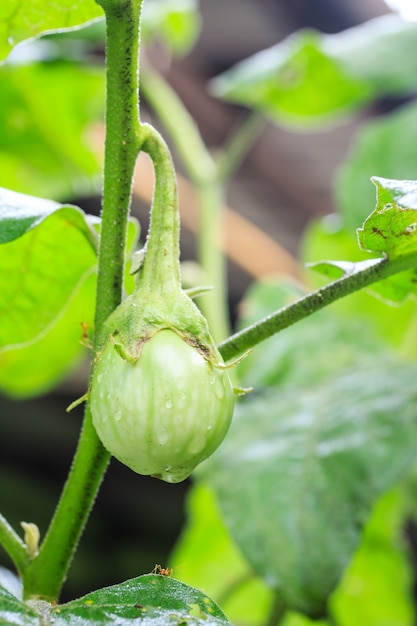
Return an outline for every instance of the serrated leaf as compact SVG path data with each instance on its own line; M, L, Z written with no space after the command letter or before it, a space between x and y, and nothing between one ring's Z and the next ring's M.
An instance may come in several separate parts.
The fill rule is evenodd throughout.
M412 294L417 295L417 278L415 270L408 270L397 274L393 275L372 285L368 288L375 294L383 298L387 303L394 304L401 303ZM342 261L323 261L309 265L323 275L335 280L339 279L344 276L352 275L361 271L378 263L378 260L370 260L354 263Z
M347 227L353 231L357 229L369 214L375 203L375 189L368 183L372 176L377 175L381 177L393 179L414 179L417 171L417 154L415 148L417 141L417 105L415 101L389 114L368 122L360 128L353 140L347 158L342 165L336 178L335 193L338 206Z
M2 96L0 102L0 186L11 188L20 192L58 198L92 194L97 189L101 166L100 159L89 144L88 131L92 124L102 120L104 103L104 73L101 69L56 61L52 63L38 63L25 66L9 65L0 68L0 92Z
M392 180L376 177L371 178L377 189L377 202L376 209L365 221L362 228L358 229L358 237L360 245L364 250L386 256L391 259L417 250L417 181Z
M368 288L360 290L334 303L331 309L349 318L359 318L378 334L379 340L392 346L412 360L417 356L417 347L413 341L414 329L417 319L417 308L414 300L408 297L412 284L406 280L408 272L402 272L382 281L375 283ZM331 278L340 278L345 269L351 271L350 264L340 263L339 258L350 259L357 261L369 259L369 255L359 248L355 234L342 225L338 216L326 216L325 218L311 222L304 235L301 256L302 260L307 261L307 265L324 273ZM318 288L323 285L323 280L317 272L309 272L307 277L311 289ZM323 258L332 260L323 263ZM394 307L387 304L396 304ZM368 186L372 187L368 180Z
M53 32L81 27L90 21L103 15L102 9L92 0L84 0L80 2L76 0L67 0L50 4L47 0L13 0L2 3L0 10L0 61L6 58L14 46L26 40L31 39L47 32Z
M212 84L216 94L226 99L257 108L277 122L292 125L315 125L348 114L380 94L407 93L415 90L417 70L410 70L410 59L417 59L417 27L390 14L337 34L326 35L310 30L302 30L275 46L259 53L240 63L217 78Z
M180 55L187 53L193 45L200 31L201 22L198 10L198 0L150 0L144 4L141 34L145 41L149 39L160 38L164 42L165 46L175 54Z

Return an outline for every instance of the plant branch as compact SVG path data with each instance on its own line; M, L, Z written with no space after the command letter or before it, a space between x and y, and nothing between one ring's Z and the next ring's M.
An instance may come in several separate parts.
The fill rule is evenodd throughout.
M140 146L140 132L138 90L139 80L138 73L139 31L142 0L97 0L106 13L106 73L107 81L106 104L106 132L102 218L99 253L94 345L93 371L95 358L103 343L103 324L109 315L121 302L128 217L130 208L132 176ZM24 594L26 598L36 597L51 601L57 600L68 569L96 497L110 457L102 445L93 426L91 414L87 403L78 446L69 475L50 526L38 554L23 571Z
M29 558L25 543L21 539L3 516L0 513L0 544L4 549L12 560L20 574L24 571L29 561Z
M410 269L417 267L417 252L406 256L402 256L393 260L383 259L367 261L356 264L356 270L340 278L282 308L254 324L233 335L219 345L219 350L225 361L229 361L249 350L262 341L339 299L392 275Z

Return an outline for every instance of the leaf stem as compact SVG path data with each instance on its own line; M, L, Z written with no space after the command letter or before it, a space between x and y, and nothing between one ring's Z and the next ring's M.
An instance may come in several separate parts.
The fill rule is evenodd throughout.
M393 260L383 259L378 259L355 264L356 270L340 278L282 308L254 324L238 332L219 344L218 348L225 361L229 361L249 350L256 345L271 336L330 304L337 300L394 274L417 267L417 252L398 257Z
M108 316L121 301L128 217L130 208L132 176L141 142L141 127L139 121L138 78L139 32L142 0L97 0L106 13L106 70L107 82L106 105L106 133L102 219L99 254L94 346L94 356L98 353L102 344L103 325ZM38 554L22 572L25 598L35 597L54 602L58 597L80 538L93 505L108 463L110 455L103 447L92 424L91 412L87 403L78 446L68 478L49 528Z
M29 558L25 543L21 539L3 516L0 513L0 544L10 557L20 574L24 571L29 561Z
M238 169L265 125L265 120L262 114L258 110L254 109L247 114L243 122L240 122L226 143L218 159L218 174L220 179L226 181L230 179L234 172Z

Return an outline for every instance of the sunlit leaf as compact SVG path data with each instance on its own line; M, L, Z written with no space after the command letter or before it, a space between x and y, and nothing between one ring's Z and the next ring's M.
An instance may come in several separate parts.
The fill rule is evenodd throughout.
M31 397L50 391L68 375L81 361L86 356L89 339L92 335L95 298L96 276L94 272L76 288L65 308L47 330L32 341L4 348L0 354L0 389L9 396L20 398Z
M8 191L2 189L0 197L0 270L2 275L8 277L0 295L0 312L2 321L0 333L0 346L5 347L29 341L45 330L64 308L79 281L90 272L96 261L96 235L88 219L80 209Z
M218 77L212 84L216 94L228 100L257 108L276 122L293 125L315 125L348 114L381 94L410 93L416 89L417 63L417 28L415 24L401 21L397 16L389 15L366 23L338 34L326 35L310 30L302 30L275 46L259 53L240 63ZM416 65L412 69L410 63Z
M248 626L258 626L269 612L273 594L252 571L231 538L222 520L214 495L207 485L197 484L192 487L188 497L188 507L187 524L170 560L175 578L204 590L222 606L232 623Z
M362 542L346 572L338 589L331 599L331 609L340 626L356 626L361 623L370 626L402 626L413 623L414 608L412 598L413 573L410 559L406 549L403 533L404 520L407 512L404 505L404 498L398 490L386 494L378 503L364 532Z
M75 27L79 27L92 20L103 15L103 11L94 0L84 0L80 2L76 0L68 0L52 3L47 0L12 0L1 3L0 12L0 60L5 59L15 45L46 32L54 32L58 30L67 30Z
M55 202L0 189L0 252L0 269L8 278L0 297L1 330L0 335L0 389L11 396L24 397L36 395L52 388L79 362L92 335L95 299L98 227L99 219L86 215L78 207L61 205ZM127 248L130 254L136 244L139 230L136 220L129 221Z
M100 68L83 67L74 63L55 62L51 63L39 63L25 66L9 65L0 68L0 91L2 95L0 102L0 186L7 187L21 192L58 198L92 194L98 189L101 161L90 145L89 133L93 124L102 120L104 105L104 73Z

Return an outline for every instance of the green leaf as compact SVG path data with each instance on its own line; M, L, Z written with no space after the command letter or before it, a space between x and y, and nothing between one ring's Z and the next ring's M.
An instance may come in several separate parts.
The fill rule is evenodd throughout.
M326 601L339 582L341 576L360 540L360 531L376 499L411 467L416 451L413 434L416 429L413 386L417 369L390 363L388 367L368 372L360 371L328 380L324 388L291 390L282 389L263 393L240 405L229 437L216 455L202 470L203 477L215 487L229 530L253 568L281 593L289 607L315 617L325 614ZM396 366L394 377L390 370ZM390 374L390 385L385 381Z
M202 588L221 605L233 623L257 626L265 620L265 616L269 613L273 594L259 578L253 573L230 536L221 518L220 512L213 493L207 485L198 483L193 485L188 495L187 508L187 524L169 561L173 569L173 575L184 582Z
M417 295L417 282L415 270L408 270L372 284L368 289L374 293L382 297L386 303L394 304L401 303L412 294ZM376 264L379 261L371 260L354 263L342 261L326 261L310 264L311 267L323 275L335 280L339 279L344 276L352 275L361 271L366 268Z
M277 337L275 352L259 349L260 357L245 368L245 384L267 382L277 386L256 390L239 404L229 435L213 457L204 463L197 473L214 488L230 532L254 570L282 595L289 608L303 612L312 617L325 616L328 596L333 592L360 541L361 531L377 499L410 470L416 453L415 379L417 371L414 364L404 364L376 340L371 328L360 321L334 315L331 325L331 310L323 310Z
M337 204L347 228L354 232L366 218L375 204L375 189L368 183L373 175L393 179L415 179L417 169L417 153L415 149L417 142L417 105L415 101L390 114L368 122L360 128L353 140L348 155L341 168L336 179L335 192Z
M70 372L86 357L88 338L92 334L93 326L96 283L96 276L93 269L94 273L81 280L65 307L47 330L32 341L4 348L0 353L0 389L6 394L20 399L30 397L48 392L65 379Z
M238 365L239 378L243 386L256 388L275 387L291 384L295 389L302 388L307 383L313 386L333 375L337 369L347 369L356 366L360 354L367 360L372 353L372 360L378 354L381 359L386 352L386 348L372 328L363 318L350 316L342 319L328 307L314 314L312 319L304 320L265 341ZM293 285L272 280L255 283L251 288L242 303L243 316L239 322L239 326L245 327L304 295L305 291ZM314 367L312 367L311 355L314 355ZM328 357L331 348L332 358Z
M39 626L39 619L34 611L1 586L0 587L0 623L4 626Z
M326 35L310 30L302 30L275 46L259 53L240 63L215 79L212 86L216 94L226 99L256 108L278 123L302 126L319 124L344 115L353 111L381 94L409 93L415 90L417 71L417 26L400 20L391 14L334 35ZM415 67L410 70L410 61Z
M38 626L44 623L52 623L56 626L69 626L77 623L85 625L103 626L117 623L118 626L130 626L137 624L160 626L200 625L213 626L226 626L230 624L225 615L213 600L203 593L169 577L151 574L142 576L111 587L100 589L72 602L54 607L43 601L30 601L30 608L0 588L0 620L2 624L16 624L16 626Z
M102 120L104 97L104 74L101 69L56 61L47 63L39 63L26 66L8 65L0 69L0 91L2 95L0 102L0 186L11 188L17 191L51 197L72 197L91 194L98 188L101 160L93 150L90 137L92 125Z
M81 210L74 206L65 206L51 200L27 195L15 192L8 189L0 189L0 244L6 244L21 237L40 224L48 217L56 213L62 218L78 229L89 244L95 249L97 242L97 235ZM95 223L96 219L90 217Z
M377 334L380 341L387 343L400 351L402 355L412 359L417 357L417 346L413 339L415 325L417 321L417 310L415 300L406 297L410 294L410 283L404 280L406 273L402 272L339 300L332 305L332 310L346 317L354 317L373 329ZM339 216L331 215L311 223L305 233L301 250L301 257L309 266L331 278L338 278L346 271L352 271L353 267L349 263L339 262L340 258L351 259L355 261L369 260L369 254L360 249L357 242L357 236L342 224ZM313 289L322 286L324 281L317 272L310 272L306 278ZM323 262L322 258L330 260ZM368 187L372 187L368 180Z
M195 42L200 32L201 22L198 10L198 0L150 0L144 5L141 35L145 41L159 37L164 42L165 46L175 54L182 55L188 52Z
M393 180L375 177L371 178L377 189L377 202L376 209L365 221L362 228L358 230L359 243L363 249L383 256L386 255L389 259L415 252L417 248L417 181Z
M61 205L1 189L0 194L0 247L0 272L9 279L3 285L0 297L0 312L2 320L0 335L0 347L9 346L31 340L47 328L65 306L71 294L81 278L91 271L96 262L96 235L86 216L77 207Z
M403 495L398 489L388 493L378 502L365 529L362 541L351 563L346 571L340 586L331 599L331 610L340 626L356 626L361 623L370 626L402 626L413 623L414 611L412 596L413 578L412 565L403 540L403 527L407 514Z
M0 312L2 321L0 335L0 389L10 395L22 398L45 392L62 380L86 353L84 333L92 333L95 301L97 228L99 223L97 218L85 215L79 208L0 189L0 258L0 271L8 277L0 296ZM132 250L136 244L139 231L137 221L131 219L128 230L128 251Z
M77 0L67 0L55 3L51 3L46 0L13 0L1 4L0 12L0 60L5 59L15 45L47 32L55 32L59 30L68 30L82 26L88 22L103 15L102 9L92 0L85 0L81 3Z

